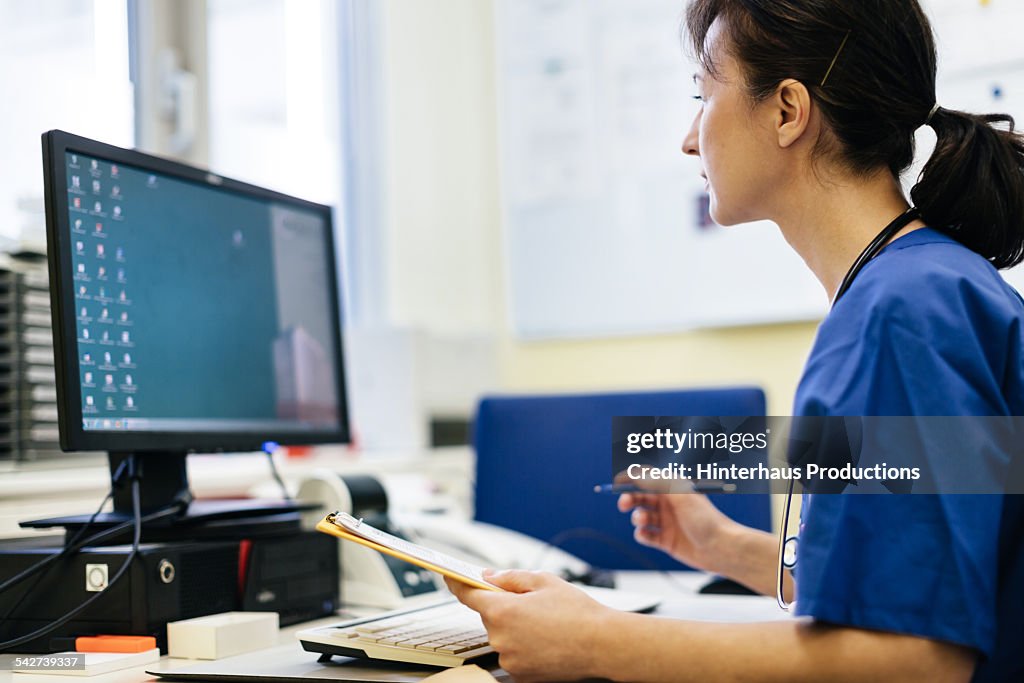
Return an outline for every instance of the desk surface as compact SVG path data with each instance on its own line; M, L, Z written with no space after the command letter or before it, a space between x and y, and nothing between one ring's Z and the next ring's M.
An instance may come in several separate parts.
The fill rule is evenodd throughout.
M771 598L737 596L713 596L697 595L696 590L708 580L707 575L691 572L659 573L643 572L621 572L617 575L619 588L630 591L652 593L660 596L665 600L655 613L665 617L703 621L745 622L788 619L788 615L780 610ZM316 655L303 651L295 636L298 631L331 624L349 616L345 614L282 628L279 634L279 646L270 650L206 663L216 670L244 676L267 675L270 661L274 671L281 671L281 677L290 676L328 680L337 679L338 671L316 663ZM136 683L155 680L144 669L175 670L204 663L196 661L163 657L158 664L128 669L110 674L88 677L1 673L1 683L70 683L83 680L92 683ZM390 680L410 680L405 676Z

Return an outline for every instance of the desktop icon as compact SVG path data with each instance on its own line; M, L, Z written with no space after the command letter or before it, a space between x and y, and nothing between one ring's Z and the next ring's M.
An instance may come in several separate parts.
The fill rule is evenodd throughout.
M103 226L102 222L97 222L95 225L95 230L98 234L103 232Z
M82 307L80 311L80 317L82 318L86 318L87 316L87 308L83 307Z
M102 279L106 276L106 271L105 267L101 266L98 269L98 277Z
M103 308L101 314L101 319L108 319L109 317L109 312L107 308Z
M102 342L106 343L110 341L109 331L104 331L102 334Z
M81 207L81 198L79 197L74 197L72 201L74 209L80 209Z
M84 253L84 242L80 241L76 241L76 252L80 254Z
M72 154L71 157L71 165L76 166L78 165L78 159L77 154Z
M84 285L79 287L79 296L83 296L84 297L86 295L87 291L86 287Z
M126 281L125 276L125 271L123 268L119 268L117 274L117 278L119 282L124 282Z
M102 206L101 202L98 201L94 203L94 212L97 213L102 213Z
M134 402L133 397L129 396L126 399L125 404L127 408L133 408L134 406Z
M116 165L111 165L111 167L110 172L112 177L118 177L119 173L119 167Z
M106 257L105 256L105 249L103 244L98 244L97 246L96 253L97 257L102 258Z
M112 375L108 374L105 377L105 385L108 386L112 386L114 382L114 379Z
M74 230L79 231L81 231L82 227L82 220L77 218L74 222Z
M130 336L129 332L125 331L123 333L122 331L121 339L123 343L130 343Z
M91 355L90 353L85 353L82 358L82 362L86 364L90 364L92 362Z
M84 375L84 382L87 384L91 384L93 380L93 376L91 372L86 372Z
M120 218L121 216L122 211L120 206L119 205L115 205L113 209L113 214L114 218Z
M93 180L92 185L92 191L95 193L99 193L101 190L101 185L99 181L97 180Z
M111 426L111 420L103 420L103 427L108 430ZM108 403L107 407L112 410L114 407L113 401L108 399Z
M106 298L105 290L104 286L99 288L98 297L101 299Z
M110 353L105 351L104 356L104 363L109 366L111 363L112 358Z
M132 361L131 356L129 353L125 353L123 357L123 361L125 365L130 365Z
M125 290L122 290L119 295L119 299L122 303L123 302L127 301L126 292Z
M94 398L91 396L87 396L86 399L86 405L91 406L95 405L94 404Z
M120 320L124 323L128 322L128 313L125 311L123 311L120 316Z
M126 385L127 385L131 386L133 383L133 379L131 375L129 374L130 375L126 375L125 381Z
M124 259L124 250L121 246L116 249L116 260L121 261L125 260Z
M83 338L87 340L90 339L90 333L88 328L83 328L82 334Z
M111 193L112 197L119 197L120 195L120 188L117 184L112 187Z
M91 161L91 170L93 171L97 171L98 169L98 161L94 159L92 160Z
M79 263L77 267L77 272L81 274L85 274L85 264L84 264Z
M155 175L149 175L147 181L147 185L152 188L157 186L157 179Z
M76 175L72 177L72 188L76 189L80 187L80 177Z

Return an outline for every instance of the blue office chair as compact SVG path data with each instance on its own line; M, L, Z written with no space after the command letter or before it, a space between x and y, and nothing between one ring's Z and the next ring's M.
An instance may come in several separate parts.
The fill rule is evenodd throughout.
M635 393L485 397L479 403L472 438L476 452L475 519L503 526L555 544L598 567L609 569L679 569L683 566L665 554L635 543L628 517L616 509L616 495L594 494L593 485L608 482L611 475L611 417L616 416L764 416L766 408L764 392L756 387ZM766 530L770 529L770 500L767 483L755 494L724 494L710 496L716 505L729 516L745 525Z

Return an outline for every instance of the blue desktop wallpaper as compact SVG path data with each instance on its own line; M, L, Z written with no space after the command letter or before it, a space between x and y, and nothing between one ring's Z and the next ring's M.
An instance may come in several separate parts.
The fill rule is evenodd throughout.
M271 202L75 154L67 153L68 196L84 418L118 418L281 419L281 391L275 381L274 343L282 334L279 283L287 281L288 273L275 273L274 223ZM305 316L328 352L333 339L323 339L331 319L325 253L321 264L311 264L313 301L300 303L285 316L288 326L297 326L295 318ZM306 233L302 248L323 251L325 222L311 211L304 221L314 220L321 234ZM319 373L333 373L332 367L322 367Z

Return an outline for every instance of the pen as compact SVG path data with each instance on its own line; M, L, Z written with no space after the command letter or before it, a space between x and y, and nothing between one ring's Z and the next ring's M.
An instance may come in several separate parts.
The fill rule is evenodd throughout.
M687 482L691 488L692 492L707 493L732 493L736 491L736 485L732 483L727 483L717 480L681 480ZM594 493L609 493L613 494L634 493L661 493L682 492L684 491L663 491L646 489L630 484L603 484L594 486Z

